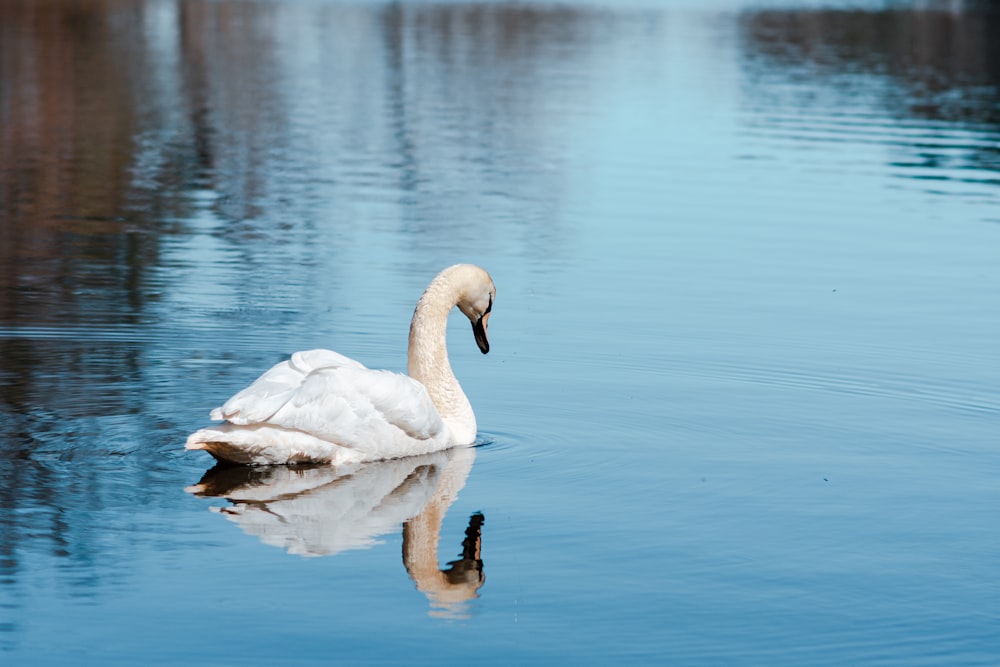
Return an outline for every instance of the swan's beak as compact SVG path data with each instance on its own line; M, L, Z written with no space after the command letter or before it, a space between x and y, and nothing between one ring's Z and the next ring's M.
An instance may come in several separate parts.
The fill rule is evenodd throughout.
M475 322L472 325L476 342L483 355L489 353L489 342L487 336L487 323L490 313L488 311Z

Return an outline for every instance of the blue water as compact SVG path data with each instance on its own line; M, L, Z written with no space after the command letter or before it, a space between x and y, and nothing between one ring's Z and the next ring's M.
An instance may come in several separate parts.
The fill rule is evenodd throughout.
M1000 662L1000 485L1000 50L1000 15L983 3L784 2L635 3L32 2L0 4L0 663L5 665L634 664L723 665L993 665ZM441 268L461 260L486 266L497 284L489 356L481 355L457 313L448 334L452 364L476 411L480 432L476 450L341 470L214 471L208 455L182 451L186 434L207 423L207 412L293 351L327 346L374 367L404 371L408 317L425 284Z

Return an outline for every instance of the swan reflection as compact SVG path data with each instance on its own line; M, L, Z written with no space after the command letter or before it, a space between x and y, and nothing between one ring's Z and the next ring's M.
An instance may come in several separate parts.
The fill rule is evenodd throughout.
M224 497L231 505L212 509L264 543L283 548L289 553L309 557L331 555L348 550L371 548L383 536L403 527L403 564L418 588L431 602L431 616L464 617L464 603L476 597L485 580L481 555L482 514L471 515L459 558L439 568L438 552L442 519L464 485L476 456L473 448L463 447L397 460L338 466L217 467L207 472L199 483L186 490L201 497Z

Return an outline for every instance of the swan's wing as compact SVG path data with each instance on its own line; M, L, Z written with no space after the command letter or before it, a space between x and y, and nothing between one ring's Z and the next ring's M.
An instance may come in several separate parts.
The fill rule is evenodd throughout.
M366 368L360 362L333 351L324 349L315 349L294 353L289 361L292 365L304 373L307 373L320 368L339 367Z
M262 375L249 386L231 397L223 406L212 411L211 418L218 420L225 420L235 424L244 425L264 422L289 400L294 393L303 383L310 373L323 368L365 368L360 363L343 355L329 350L318 349L294 353L290 359L276 364Z
M322 439L349 447L370 447L372 443L397 441L401 435L420 440L434 439L444 431L444 424L425 387L408 376L387 371L342 366L317 369L308 375L301 385L267 421L285 428L304 431Z
M388 444L399 440L400 436L421 440L433 439L444 432L444 425L424 386L408 376L385 371L371 370L355 361L329 350L314 350L294 354L290 360L277 364L215 411L212 416L240 426L270 425L302 432L345 447L369 447L375 442Z

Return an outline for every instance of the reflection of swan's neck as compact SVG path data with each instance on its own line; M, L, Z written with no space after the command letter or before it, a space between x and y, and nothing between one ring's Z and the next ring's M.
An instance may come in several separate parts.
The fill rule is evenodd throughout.
M468 475L475 456L474 448L455 450L456 454L445 466L441 473L434 495L420 514L408 520L403 527L403 564L419 590L429 598L434 609L433 615L461 615L464 611L460 603L473 599L484 582L480 546L480 531L483 519L481 514L474 514L467 529L461 559L449 563L448 569L440 570L438 554L442 522L450 506L456 498Z
M449 275L446 271L440 275L429 285L416 306L410 328L408 356L408 374L425 386L438 412L451 429L454 443L467 444L474 442L476 433L476 421L471 405L454 375L449 362L446 346L446 334L448 315L459 299L459 289L449 279Z

